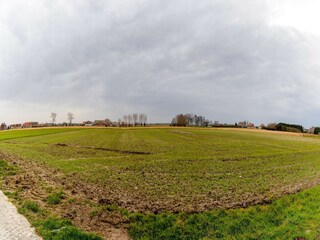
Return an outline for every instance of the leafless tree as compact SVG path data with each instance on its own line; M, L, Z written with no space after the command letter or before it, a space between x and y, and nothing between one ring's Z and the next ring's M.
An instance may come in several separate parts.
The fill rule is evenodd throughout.
M199 116L192 114L177 114L172 120L171 125L174 126L208 126L210 122L209 120L205 119L205 117L199 115Z
M145 114L140 113L139 116L139 121L141 125L141 126L145 126L147 121L147 115Z
M105 119L104 122L105 122L105 126L111 126L112 125L112 121L109 119Z
M133 118L131 114L128 115L128 120L129 125L130 127L131 123L133 123Z
M147 120L147 115L145 114L143 114L143 125L146 126Z
M146 125L147 121L147 116L148 115L144 114L144 127Z
M194 122L194 114L190 113L186 114L185 115L185 116L187 120L187 126L193 126Z
M138 115L139 114L136 113L132 114L134 125L135 127L137 125L138 121Z
M123 116L123 121L126 126L128 126L128 116L126 115Z
M56 120L57 114L54 112L52 112L50 116L50 117L52 120L53 125L54 125Z
M145 114L140 113L139 116L139 120L141 127L143 123L143 115Z
M69 112L68 111L67 118L69 121L69 125L73 124L72 123L72 119L73 121L74 117L73 113Z

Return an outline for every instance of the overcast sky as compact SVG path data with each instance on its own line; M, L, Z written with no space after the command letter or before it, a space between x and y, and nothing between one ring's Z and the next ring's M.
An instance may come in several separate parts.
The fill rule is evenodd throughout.
M231 123L246 120L256 123L281 122L298 123L308 127L320 124L320 3L316 0L241 0L212 0L78 0L74 1L56 0L0 0L0 122L11 123L25 121L50 122L50 112L57 112L57 122L65 122L69 111L74 113L76 122L108 118L115 120L127 113L146 113L150 122L170 122L174 115L181 112L201 114L212 120Z

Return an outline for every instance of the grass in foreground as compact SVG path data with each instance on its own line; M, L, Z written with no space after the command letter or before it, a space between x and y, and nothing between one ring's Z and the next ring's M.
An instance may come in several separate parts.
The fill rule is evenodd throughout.
M263 239L267 240L272 239L319 239L320 235L320 186L289 196L285 196L269 205L250 207L246 209L217 210L204 213L195 214L181 213L177 214L169 213L163 213L158 215L150 214L136 214L131 216L131 224L129 229L129 233L133 239L213 239L235 239L233 240Z
M74 226L70 220L54 215L47 210L41 208L39 204L31 200L26 200L18 209L19 213L25 215L31 223L36 229L37 233L45 240L102 240L101 237L93 233L89 233L82 230ZM11 195L10 193L6 193L9 198Z

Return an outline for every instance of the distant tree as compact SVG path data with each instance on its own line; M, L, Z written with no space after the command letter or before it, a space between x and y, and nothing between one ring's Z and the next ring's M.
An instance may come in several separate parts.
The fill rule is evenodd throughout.
M69 125L71 125L74 118L74 117L73 113L69 112L68 111L67 118L69 122Z
M318 127L317 126L314 130L314 134L319 134L320 132L320 128Z
M128 121L130 127L133 122L133 118L131 114L128 115Z
M141 126L145 126L147 122L147 115L145 114L140 113L137 117L138 117L138 120Z
M124 126L128 126L128 117L129 116L125 115L123 117L123 123L126 125Z
M176 117L174 117L171 122L170 126L177 126L177 121Z
M135 113L133 114L132 114L134 126L136 126L138 123L138 115L139 114Z
M178 114L176 117L176 125L179 126L186 126L187 124L187 118L186 116L182 114Z
M207 127L211 124L212 126L212 121L207 120L204 116L193 114L187 113L189 114L184 114L180 113L182 114L177 114L172 120L170 125L173 126L207 126Z
M301 125L294 124L282 123L278 123L276 126L276 130L281 131L295 132L299 132L302 133L303 131L303 126Z
M144 122L144 126L146 126L147 121L147 117L148 118L146 114L144 114L144 120L143 118Z
M54 112L52 112L50 116L50 117L52 120L53 125L54 125L56 120L57 114Z
M208 126L209 122L204 116L198 115L200 116L194 115L194 122L196 126Z
M142 127L143 123L143 115L141 112L138 117L139 119L140 124Z
M190 114L185 114L185 115L187 122L187 126L192 126L194 122L194 114L192 114L188 113Z
M111 126L112 125L112 121L109 119L105 119L104 122L105 122L105 126Z
M202 124L202 126L208 127L210 122L209 120L205 119L204 120Z
M199 120L197 115L196 114L192 117L194 118L193 123L194 121L195 126L199 126Z

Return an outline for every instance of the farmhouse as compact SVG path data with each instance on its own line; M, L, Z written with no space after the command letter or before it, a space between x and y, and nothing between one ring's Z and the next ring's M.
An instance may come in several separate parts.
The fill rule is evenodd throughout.
M22 124L11 124L10 127L12 129L18 129L22 127Z
M25 122L22 126L22 128L28 128L39 127L39 123L37 122Z
M95 120L93 124L95 126L106 126L106 124L104 120Z
M316 127L312 127L306 131L308 132L306 133L314 134L315 128Z
M6 130L7 128L6 124L4 123L3 122L0 126L0 130Z
M91 121L84 121L83 124L83 126L92 126L93 124L93 122Z
M244 122L240 122L238 123L238 127L246 128L247 127L247 123L245 120Z

